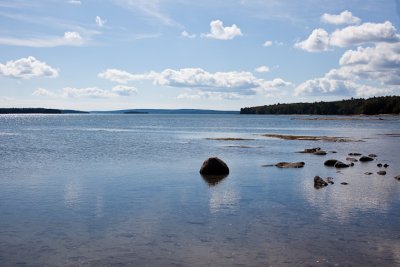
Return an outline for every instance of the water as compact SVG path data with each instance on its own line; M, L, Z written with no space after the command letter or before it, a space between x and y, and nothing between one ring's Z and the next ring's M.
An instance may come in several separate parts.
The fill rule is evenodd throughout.
M28 265L121 265L150 266L180 265L191 266L233 266L237 265L256 266L308 265L353 266L378 265L391 266L400 265L400 182L392 178L400 173L399 154L400 146L399 137L384 135L400 132L400 118L385 116L385 120L323 121L291 120L292 116L186 115L147 115L0 115L0 266ZM215 186L209 185L198 173L203 160L211 156L219 156L230 166L230 175ZM337 173L335 169L324 167L322 162L329 158L345 159L348 152L375 153L379 159L371 163L359 164ZM335 143L317 141L292 141L263 137L265 133L339 136L362 139L366 142ZM307 165L302 169L282 169L260 166L280 161L304 161ZM314 175L334 177L335 184L318 190L313 187ZM315 146L338 153L325 156L294 153ZM376 174L378 162L390 164L386 176L364 175L368 170ZM236 137L253 139L245 141L220 141L205 138ZM350 185L340 185L344 180Z

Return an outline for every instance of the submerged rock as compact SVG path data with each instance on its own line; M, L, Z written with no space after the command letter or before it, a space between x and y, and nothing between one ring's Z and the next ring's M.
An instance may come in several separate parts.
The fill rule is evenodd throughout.
M325 155L328 153L326 151L320 150L318 151L317 151L314 153L312 154L317 155Z
M381 168L383 166L380 162L379 164L378 162L377 167Z
M374 173L370 172L366 172L363 174L368 175L372 175Z
M222 180L228 176L229 175L202 175L203 178L206 183L210 186L214 186L221 182Z
M368 157L374 158L378 156L375 154L370 154L369 153Z
M394 178L399 181L400 181L400 175L396 176Z
M347 155L352 156L360 156L363 154L359 153L350 153Z
M386 175L386 171L382 170L383 171L378 171L377 174L382 175Z
M294 163L286 162L280 162L274 165L279 168L300 168L304 167L305 163L303 162L292 162Z
M388 164L384 164L383 167L386 168L390 166Z
M205 175L225 175L229 174L229 169L226 163L217 157L211 157L203 162L203 164L200 170L200 174Z
M348 157L347 156L346 160L352 162L358 162L358 160L356 158Z
M342 185L348 185L348 183L346 182L341 182Z
M301 153L316 153L316 152L321 150L321 148L317 147L317 148L304 149L304 151L299 152Z
M362 156L359 160L361 162L367 162L375 160L374 159L370 157L366 156Z
M338 161L339 160L333 159L328 159L330 160L326 160L324 163L324 165L330 167L334 167L335 165Z
M337 161L334 166L336 168L347 168L351 166L355 165L353 164L355 163L352 163L353 165L349 165L344 163L340 161Z
M329 184L334 184L333 179L332 177L327 177L326 179Z
M314 187L318 189L323 187L328 186L328 183L320 177L319 176L315 176L314 179Z

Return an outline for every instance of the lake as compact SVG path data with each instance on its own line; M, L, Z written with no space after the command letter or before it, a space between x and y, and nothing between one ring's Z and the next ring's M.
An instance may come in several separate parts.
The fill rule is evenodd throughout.
M395 116L371 117L354 117L358 120L302 120L308 116L196 115L0 115L0 266L74 265L195 266L299 266L310 265L333 266L398 266L400 262L400 182L394 179L400 172L400 118ZM210 184L198 173L203 161L213 155L225 160L230 169L230 175L215 185ZM324 161L332 158L344 161L350 152L379 155L374 161L367 163L356 162L354 167L338 170L324 166ZM264 134L312 135L353 138L354 142L335 142L286 140L262 136ZM261 166L281 162L305 161L304 169L285 169ZM315 175L333 177L335 184L319 189L314 188L313 179ZM336 152L323 156L295 153L313 147ZM388 164L387 175L377 175L377 163ZM227 137L250 139L246 140L214 140Z

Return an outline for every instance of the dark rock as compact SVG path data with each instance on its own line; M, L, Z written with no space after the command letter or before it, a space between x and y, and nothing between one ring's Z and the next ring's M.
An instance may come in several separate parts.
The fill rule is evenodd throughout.
M373 158L367 156L363 156L358 160L361 162L366 162L373 161Z
M327 177L326 179L329 184L334 184L333 179L332 177Z
M203 175L225 175L229 174L229 169L226 163L220 159L216 157L212 157L206 160L205 160L200 170L200 173Z
M328 153L326 151L320 150L318 151L317 151L314 153L312 154L317 155L325 155Z
M330 167L334 167L335 165L338 161L339 160L332 159L328 159L330 160L326 160L324 163L324 165Z
M369 154L368 157L371 157L374 158L378 156L375 154Z
M335 151L328 151L331 153L338 153Z
M360 156L363 154L357 153L350 153L347 155L352 156Z
M400 175L396 176L394 178L399 181L400 181Z
M316 176L314 178L314 187L317 189L327 186L328 186L328 183L321 178L322 177Z
M300 153L316 153L316 152L321 150L321 148L317 147L318 148L305 149Z
M383 167L386 168L390 166L388 164L384 164Z
M352 162L358 162L358 160L356 158L348 157L347 156L346 160Z
M377 167L381 168L383 166L380 162L379 164L378 162Z
M222 180L228 176L229 175L202 175L202 176L205 182L206 181L209 186L214 186L221 182Z
M382 170L383 171L378 171L377 174L382 175L386 175L386 171Z
M341 182L342 185L348 185L348 183L346 182Z
M368 175L372 175L374 173L370 172L366 172L363 174Z
M304 167L305 163L303 162L292 162L294 163L286 162L280 162L274 165L279 168L300 168Z
M346 168L350 166L350 165L344 163L340 161L337 161L334 166L336 168ZM353 164L354 166L354 163Z
M354 166L354 162L352 162L351 161L350 166Z

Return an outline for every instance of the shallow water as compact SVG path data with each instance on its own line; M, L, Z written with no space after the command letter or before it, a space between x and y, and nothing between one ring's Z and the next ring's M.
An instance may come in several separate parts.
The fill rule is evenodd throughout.
M307 265L358 266L373 265L394 266L400 264L400 182L392 178L400 173L400 138L386 135L400 132L400 118L387 116L382 121L375 118L350 121L314 121L292 120L292 116L188 115L1 115L0 121L0 266L29 265L121 265L152 266L179 265L202 266L235 265L258 266ZM230 166L230 175L215 186L209 185L198 173L201 163L210 156L219 156ZM373 153L378 155L377 160L339 171L323 166L324 159L333 158L344 160L348 152ZM335 143L318 141L290 141L260 136L266 133L339 136L363 140L364 142ZM301 169L282 169L260 166L280 161L303 161L307 164ZM318 190L313 187L314 175L334 177L335 184ZM318 147L338 153L325 156L294 153L310 147ZM376 175L378 162L390 164L385 176ZM207 140L207 138L236 137L253 139L241 141ZM363 174L368 171L374 172L369 177Z

